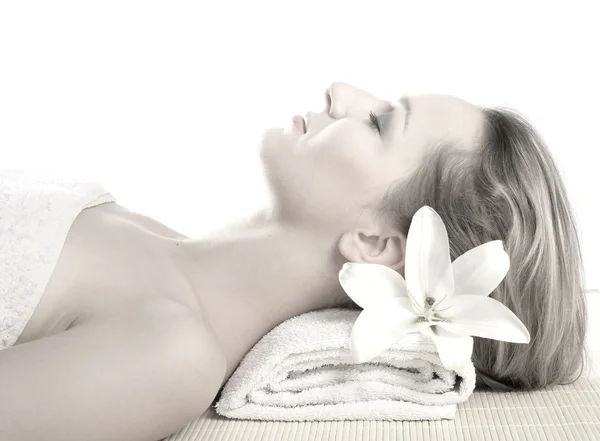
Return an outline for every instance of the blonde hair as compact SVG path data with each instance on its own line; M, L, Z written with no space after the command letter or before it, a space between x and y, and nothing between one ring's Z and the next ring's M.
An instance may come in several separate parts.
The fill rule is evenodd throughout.
M477 150L458 149L456 145L441 144L432 149L408 179L394 183L380 203L379 215L407 236L413 214L424 205L431 206L442 218L447 230L452 261L467 251L489 241L501 239L510 258L510 268L505 278L490 295L513 311L530 331L530 344L518 344L475 337L472 358L477 374L477 388L501 391L530 390L556 384L568 384L580 377L586 355L584 344L588 321L580 243L573 213L559 172L542 138L530 123L516 111L504 108L481 108L485 116L485 127ZM347 300L340 306L359 308L352 302Z

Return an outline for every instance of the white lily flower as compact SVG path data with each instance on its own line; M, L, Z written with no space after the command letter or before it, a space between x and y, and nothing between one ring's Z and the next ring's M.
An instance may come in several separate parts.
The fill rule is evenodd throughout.
M470 361L473 347L473 336L518 343L530 343L529 331L510 309L498 301L488 297L504 278L511 264L500 240L491 241L469 250L451 263L446 227L437 212L428 206L424 206L414 214L406 242L405 269L406 280L395 270L385 265L349 262L344 264L339 274L339 281L350 298L363 309L353 326L350 342L351 351L356 362L366 362L388 348L408 332L420 332L434 341L443 365L450 370L458 370Z

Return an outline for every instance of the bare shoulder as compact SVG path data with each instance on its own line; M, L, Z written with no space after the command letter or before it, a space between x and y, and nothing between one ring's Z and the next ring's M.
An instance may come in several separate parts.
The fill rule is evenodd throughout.
M153 348L166 354L173 363L183 363L198 366L198 372L204 376L203 380L221 384L227 369L226 357L212 329L201 314L182 303L166 298L155 298L142 302L136 302L110 315L81 316L71 327L86 326L101 323L108 325L113 322L118 328L125 322L128 332L136 333Z
M57 440L120 439L156 440L164 438L183 427L211 406L221 386L225 365L218 346L201 319L182 306L170 301L154 301L123 308L114 314L84 318L65 331L0 351L0 391L11 400L0 400L0 439L48 439ZM37 406L35 424L31 424L31 402L59 402L61 406ZM22 387L33 378L36 387Z

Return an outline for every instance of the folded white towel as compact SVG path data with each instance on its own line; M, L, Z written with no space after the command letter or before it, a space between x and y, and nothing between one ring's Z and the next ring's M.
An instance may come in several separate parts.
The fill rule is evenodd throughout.
M13 345L21 334L38 304L55 267L70 227L77 216L84 209L115 200L113 196L95 182L64 178L55 175L4 169L0 171L0 350Z
M265 420L300 421L313 420L416 420L455 419L457 403L466 401L475 387L475 369L471 362L459 372L449 371L442 365L433 340L419 333L410 333L368 363L357 364L352 361L349 343L352 327L361 311L333 308L310 312L287 320L265 335L245 356L225 385L215 406L217 413L230 418Z

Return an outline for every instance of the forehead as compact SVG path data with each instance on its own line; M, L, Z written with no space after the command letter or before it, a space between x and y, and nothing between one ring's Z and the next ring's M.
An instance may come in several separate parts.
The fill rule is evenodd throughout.
M391 119L392 131L389 142L395 143L412 141L413 145L417 148L425 144L431 144L441 140L451 141L459 145L470 146L476 145L483 126L483 113L479 107L467 101L451 95L437 94L418 94L416 95L407 95L410 115L404 105L398 100L389 103L395 107ZM408 121L405 128L404 121L408 115Z

